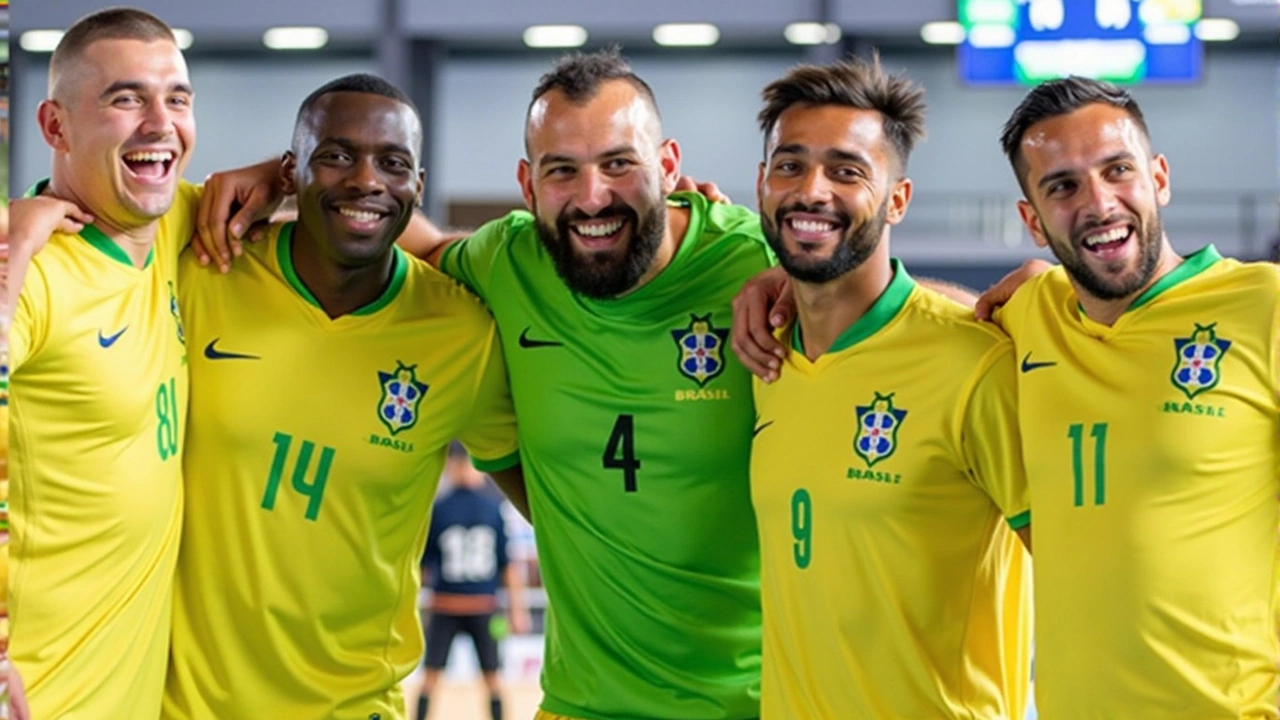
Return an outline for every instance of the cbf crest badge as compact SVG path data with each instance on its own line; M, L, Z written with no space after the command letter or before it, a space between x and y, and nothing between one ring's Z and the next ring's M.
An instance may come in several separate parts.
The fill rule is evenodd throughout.
M174 288L173 281L167 282L169 294L169 308L176 324L177 336L181 344L185 345L185 338L183 324L180 316L179 307Z
M399 432L413 427L418 420L420 404L428 389L428 385L419 382L415 373L416 365L406 366L397 360L397 367L391 372L378 372L382 393L378 411L378 418L393 436Z
M897 433L908 411L894 407L893 393L883 395L877 392L872 402L867 406L855 406L858 432L853 444L855 453L865 461L869 467L889 457L895 452L897 445Z
M681 373L703 387L711 380L720 375L724 368L723 348L728 336L728 329L715 328L711 321L711 313L701 317L692 314L690 324L687 328L671 331L679 352L678 367Z
M1171 376L1172 383L1190 399L1215 387L1220 379L1220 361L1232 344L1230 340L1218 337L1215 330L1216 323L1203 326L1197 323L1190 337L1184 338L1175 338L1176 360Z

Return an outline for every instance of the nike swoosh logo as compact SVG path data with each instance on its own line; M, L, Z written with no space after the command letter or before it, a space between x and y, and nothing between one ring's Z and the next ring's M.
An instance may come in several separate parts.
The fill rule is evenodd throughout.
M772 425L775 421L769 421L757 426L753 430L752 436L753 438L766 428Z
M215 338L204 348L204 356L211 360L242 359L256 360L261 358L260 356L248 354L220 351L214 347L220 338Z
M98 337L99 345L103 348L109 348L121 337L128 328L128 326L126 326L114 334L109 336L104 336L101 329L99 330Z
M556 341L529 339L527 335L531 327L526 327L519 337L518 342L520 347L525 348L554 347L562 347L564 343Z
M1028 352L1021 362L1021 373L1027 373L1042 368L1055 366L1059 363L1055 361L1031 362L1030 357L1031 353Z

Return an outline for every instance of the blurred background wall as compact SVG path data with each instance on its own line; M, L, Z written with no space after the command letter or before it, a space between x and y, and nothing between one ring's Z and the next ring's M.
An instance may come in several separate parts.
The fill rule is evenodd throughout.
M197 97L198 147L188 175L196 181L210 171L277 155L287 146L298 102L313 88L344 73L373 70L411 91L427 122L428 213L442 222L473 224L520 203L514 170L522 148L523 116L532 86L563 50L529 48L522 35L535 24L574 24L587 30L586 50L617 42L656 92L668 134L681 142L686 173L715 181L737 201L752 205L762 139L755 123L759 90L793 64L879 50L886 66L906 72L927 88L930 136L911 158L916 194L907 221L893 232L894 251L915 268L979 285L1036 251L1013 209L1019 191L997 143L999 128L1026 89L1019 86L972 86L960 80L954 45L928 44L921 36L926 23L956 20L964 5L988 0L719 0L634 2L565 0L520 3L497 0L380 0L363 3L321 0L298 3L227 0L217 3L142 0L136 3L192 35L187 53ZM1277 95L1280 61L1275 0L1204 0L1203 17L1231 20L1239 30L1233 41L1203 43L1202 76L1194 83L1137 85L1133 90L1147 115L1155 147L1169 156L1175 197L1164 218L1174 245L1184 252L1214 241L1227 255L1261 257L1279 233ZM13 181L15 193L47 174L48 152L34 124L35 106L44 95L48 53L13 48ZM86 0L20 1L11 14L14 39L30 29L60 29L101 4ZM653 40L654 26L672 22L714 23L720 39L709 47L662 47ZM277 51L264 48L263 32L278 26L318 26L329 36L322 49ZM829 24L831 44L798 45L786 40L786 27L800 20Z

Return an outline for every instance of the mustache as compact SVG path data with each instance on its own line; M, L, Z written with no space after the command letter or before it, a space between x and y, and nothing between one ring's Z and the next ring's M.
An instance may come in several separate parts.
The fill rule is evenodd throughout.
M591 215L580 209L576 208L562 212L557 221L562 224L578 221L582 221L611 216L623 216L634 220L637 216L636 211L625 203L613 203Z
M821 205L808 206L802 203L793 203L793 204L781 207L775 212L775 222L777 226L781 227L787 214L797 212L819 216L847 228L852 225L852 217L846 212Z

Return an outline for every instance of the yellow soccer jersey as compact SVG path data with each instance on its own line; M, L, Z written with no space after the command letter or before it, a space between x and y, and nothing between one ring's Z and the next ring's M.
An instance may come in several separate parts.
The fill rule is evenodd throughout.
M182 261L183 314L193 355L191 416L186 457L187 502L175 614L172 669L166 692L164 717L224 720L267 718L394 719L404 715L398 680L412 671L423 651L416 601L430 508L451 438L460 438L484 469L501 469L517 463L515 422L494 322L481 303L460 285L397 250L393 280L379 300L350 315L330 320L297 277L291 258L293 223L275 226L268 241L250 247L225 276L201 267L189 253Z
M187 402L186 354L175 295L177 255L192 234L195 187L183 183L170 211L162 218L152 253L144 269L135 267L120 247L91 225L78 235L56 234L30 264L11 328L11 567L12 659L24 677L33 718L142 718L158 711L167 657L173 580L181 523L181 449Z
M1022 545L1008 526L1023 527L1029 514L1017 437L1012 345L996 328L973 321L972 312L914 283L896 261L894 281L869 312L838 339L829 352L812 362L793 347L776 382L755 385L757 420L751 463L752 497L760 529L764 626L762 720L1022 718L1029 672L1029 620Z
M1211 246L1193 255L1141 296L1111 328L1085 318L1063 269L1057 268L1030 282L1014 296L999 318L1014 340L1021 363L1019 377L1020 420L1034 512L1037 669L1037 704L1044 718L1200 720L1277 717L1277 643L1274 613L1278 474L1280 470L1280 401L1277 396L1277 335L1280 271L1271 264L1247 265L1224 259Z

